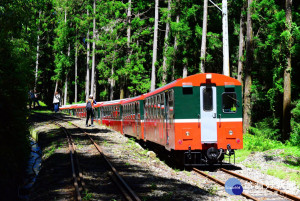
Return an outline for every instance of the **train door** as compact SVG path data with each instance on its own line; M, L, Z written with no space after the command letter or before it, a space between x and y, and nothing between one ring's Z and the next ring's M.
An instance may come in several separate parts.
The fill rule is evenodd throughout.
M216 112L216 108L217 104L216 105L217 100L216 95L216 87L207 85L208 86L201 86L200 89L200 108L201 128L201 143L213 143L217 142L217 120L216 116L217 116Z

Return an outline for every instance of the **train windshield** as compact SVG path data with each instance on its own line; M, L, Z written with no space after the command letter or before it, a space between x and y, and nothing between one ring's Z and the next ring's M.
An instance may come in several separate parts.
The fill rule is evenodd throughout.
M223 103L222 108L224 113L236 113L237 108L237 104L236 93L232 92L225 92L224 94L223 92L222 99Z
M209 111L213 110L213 97L212 88L207 87L207 89L206 87L203 91L203 107L204 111Z

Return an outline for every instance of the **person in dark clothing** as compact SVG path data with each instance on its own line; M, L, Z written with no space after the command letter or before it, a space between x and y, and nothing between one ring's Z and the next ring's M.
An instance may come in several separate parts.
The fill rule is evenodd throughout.
M31 110L32 107L33 102L34 104L34 98L35 100L34 94L32 90L30 90L28 94L29 98L28 96L29 100L29 107Z
M86 125L88 128L88 123L90 116L91 118L91 125L93 128L94 124L93 126L94 110L94 104L96 104L96 101L94 100L92 95L90 95L88 100L86 102L86 114L87 112L86 119Z
M39 92L38 94L36 90L34 90L34 104L33 102L34 106L34 109L37 102L38 109L40 107L39 100L38 101L39 97L38 98L39 94Z

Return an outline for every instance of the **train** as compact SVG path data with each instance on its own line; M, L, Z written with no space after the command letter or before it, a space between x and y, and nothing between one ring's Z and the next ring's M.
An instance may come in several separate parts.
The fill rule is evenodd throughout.
M176 80L151 92L140 95L136 97L118 100L99 102L95 105L95 115L94 122L108 126L124 135L131 136L139 140L149 141L165 148L166 152L171 152L182 160L185 166L198 166L210 164L222 164L225 157L229 157L233 156L235 162L235 150L243 149L242 108L242 90L241 83L235 79L221 74L211 73L200 73ZM82 118L86 116L85 108L85 104L66 105L59 108L63 111Z

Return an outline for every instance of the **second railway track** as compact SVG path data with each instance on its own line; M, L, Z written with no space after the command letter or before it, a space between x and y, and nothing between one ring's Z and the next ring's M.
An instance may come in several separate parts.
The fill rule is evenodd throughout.
M251 179L230 171L223 168L218 169L217 172L210 173L206 173L196 168L193 168L193 171L200 175L205 177L211 180L216 183L225 187L225 182L230 178L234 177L239 179L244 187L248 187L243 190L243 191L241 195L249 199L257 201L264 200L277 201L284 200L291 200L300 201L300 198L294 195L292 195L281 190L274 188L270 187L266 185ZM222 177L222 180L219 178Z

